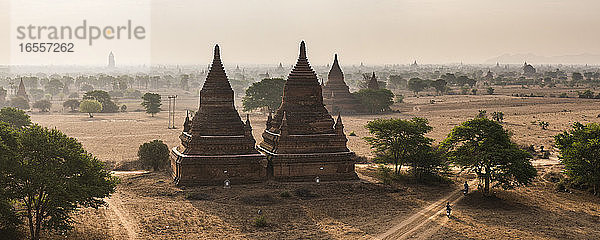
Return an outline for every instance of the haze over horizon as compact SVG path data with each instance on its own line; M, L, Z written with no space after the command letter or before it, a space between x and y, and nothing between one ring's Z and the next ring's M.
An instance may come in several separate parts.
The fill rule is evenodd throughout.
M582 54L600 56L600 32L596 31L600 26L600 1L586 0L561 1L557 0L500 1L486 0L403 0L399 1L381 0L278 1L264 0L201 1L185 0L174 2L163 0L146 1L125 1L129 6L134 2L150 3L150 63L155 64L209 64L212 54L212 47L216 42L221 46L223 61L227 64L293 64L297 57L298 45L301 40L306 40L309 58L312 64L326 64L331 62L334 53L338 53L341 65L366 64L408 64L415 60L420 63L484 63L498 56L509 54L524 55L529 54L546 57ZM107 49L97 49L76 62L80 64L106 65L108 53ZM114 50L118 64L144 62L135 54L129 54L126 49ZM25 3L32 13L41 12L39 0L29 0ZM5 29L8 15L5 7L0 13L0 28ZM101 18L104 11L96 11L84 16L89 19ZM61 0L60 4L78 6L83 1ZM15 47L11 41L0 37L0 45ZM599 57L590 59L588 64L600 64ZM68 59L61 59L55 64L70 64ZM0 57L0 64L7 64L6 60ZM11 35L16 30L10 28Z

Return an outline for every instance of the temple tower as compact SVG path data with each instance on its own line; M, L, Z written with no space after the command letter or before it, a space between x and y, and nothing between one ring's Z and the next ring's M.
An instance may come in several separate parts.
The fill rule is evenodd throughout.
M335 122L323 104L322 90L315 73L309 64L306 53L305 43L301 41L299 58L288 78L285 85L281 105L273 117L268 118L263 136L263 142L258 146L259 150L267 155L268 163L267 173L271 178L281 181L311 181L318 176L322 180L341 180L358 179L354 169L354 153L348 150L346 146L347 139L343 132L341 117Z
M115 66L115 58L113 52L112 54L112 50L109 54L108 61L108 67L111 68L115 68L116 64Z
M29 98L24 85L23 79L21 77L20 82L16 96L22 97L23 98L29 102Z
M379 86L377 78L375 74L375 71L374 73L373 71L372 76L369 82L368 83L368 89L372 89L375 90L379 89Z
M224 180L228 179L233 183L246 183L262 181L266 179L266 161L265 156L259 153L255 148L255 141L252 135L250 122L248 116L245 123L241 119L234 105L234 93L231 87L221 62L219 46L215 45L214 58L200 94L199 108L192 120L186 119L184 130L180 136L182 146L173 149L171 157L172 174L177 185L195 185L222 184Z
M364 112L364 108L356 98L350 93L349 89L344 80L344 76L338 62L338 57L336 53L334 56L334 61L328 75L328 80L323 89L323 101L328 111L332 114L342 113L345 114L355 114Z

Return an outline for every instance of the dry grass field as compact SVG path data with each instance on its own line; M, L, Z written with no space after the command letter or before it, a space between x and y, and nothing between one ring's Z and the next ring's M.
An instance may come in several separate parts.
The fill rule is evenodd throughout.
M107 207L96 210L84 209L75 216L75 229L65 238L70 239L360 239L367 239L377 236L416 212L457 188L453 185L426 186L409 183L392 187L387 187L364 179L358 182L296 183L271 182L233 187L229 190L218 187L175 188L166 173L142 173L119 172L121 182ZM539 177L531 187L508 191L498 191L495 198L487 199L475 193L457 201L453 219L435 218L409 237L426 239L600 239L600 200L585 193L557 193L553 184ZM598 122L600 112L599 101L573 98L521 98L502 95L512 89L498 89L498 95L408 97L401 103L393 106L401 112L384 115L343 116L346 134L354 131L357 137L349 137L348 147L361 156L371 157L370 149L362 138L369 134L363 126L371 119L395 117L403 118L422 117L428 118L434 130L428 135L438 142L444 139L452 127L476 115L480 109L490 114L495 111L504 111L504 126L512 131L514 140L519 144L551 147L554 135L566 129L574 122ZM85 148L114 169L123 170L136 170L135 161L139 144L155 139L161 139L171 147L177 145L185 109L196 109L197 99L182 97L178 104L176 122L179 129L167 129L167 112L161 112L155 118L140 112L98 114L90 119L86 114L53 112L49 114L31 113L32 121L48 127L54 127L80 140ZM261 141L267 115L253 112L250 116L256 141ZM253 225L260 209L268 222L268 226L260 228ZM560 165L538 165L541 172L560 171ZM539 120L549 122L549 130L544 130L531 123ZM373 175L373 168L361 167L357 170L363 175ZM125 102L131 111L139 107L139 102ZM538 163L557 163L554 151L552 160Z

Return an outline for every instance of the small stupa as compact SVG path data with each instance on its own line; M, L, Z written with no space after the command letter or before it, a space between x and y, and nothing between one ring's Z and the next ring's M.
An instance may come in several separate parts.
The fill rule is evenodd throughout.
M375 74L375 72L373 72L369 82L368 81L368 85L367 88L370 89L376 90L379 89L379 84L377 78Z
M342 113L343 114L355 114L364 112L364 108L358 100L351 94L347 85L344 80L344 75L338 63L338 55L334 54L334 61L328 74L328 81L323 87L323 99L326 109L332 114Z
M23 79L21 77L20 82L16 96L21 97L28 101L29 103L29 98L24 85Z

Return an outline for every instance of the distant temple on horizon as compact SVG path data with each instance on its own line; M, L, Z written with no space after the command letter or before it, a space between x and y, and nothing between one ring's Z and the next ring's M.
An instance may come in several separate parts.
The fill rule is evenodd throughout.
M328 80L323 87L323 101L330 114L335 114L339 113L344 114L354 114L363 113L365 110L361 103L351 94L347 85L344 80L344 75L338 63L338 55L334 54L334 61L328 74Z
M116 67L115 62L115 58L113 53L112 50L109 54L108 59L108 67L110 68L114 68Z
M16 96L21 97L29 102L30 99L29 98L24 85L23 79L21 77L20 82Z
M227 179L232 183L242 184L265 181L266 177L267 161L264 155L256 151L255 142L248 116L245 122L242 121L234 105L234 94L220 59L220 50L217 44L214 49L214 58L200 94L200 107L191 122L187 116L184 125L184 130L180 136L182 146L171 149L171 168L174 181L177 185L208 185L223 184Z
M378 80L375 74L375 72L373 72L369 82L368 83L367 87L368 89L377 90L380 88L379 85Z
M298 59L285 84L281 105L272 118L270 114L266 124L266 128L263 134L263 140L257 148L267 156L268 161L267 172L269 178L280 181L313 181L317 178L321 180L349 180L358 179L354 166L355 154L346 147L347 139L344 133L344 127L340 115L334 120L323 104L322 89L317 76L309 64L306 53L305 44L303 40L300 45L300 51Z
M526 76L532 76L536 74L536 69L531 65L526 62L525 62L523 66L523 74Z

